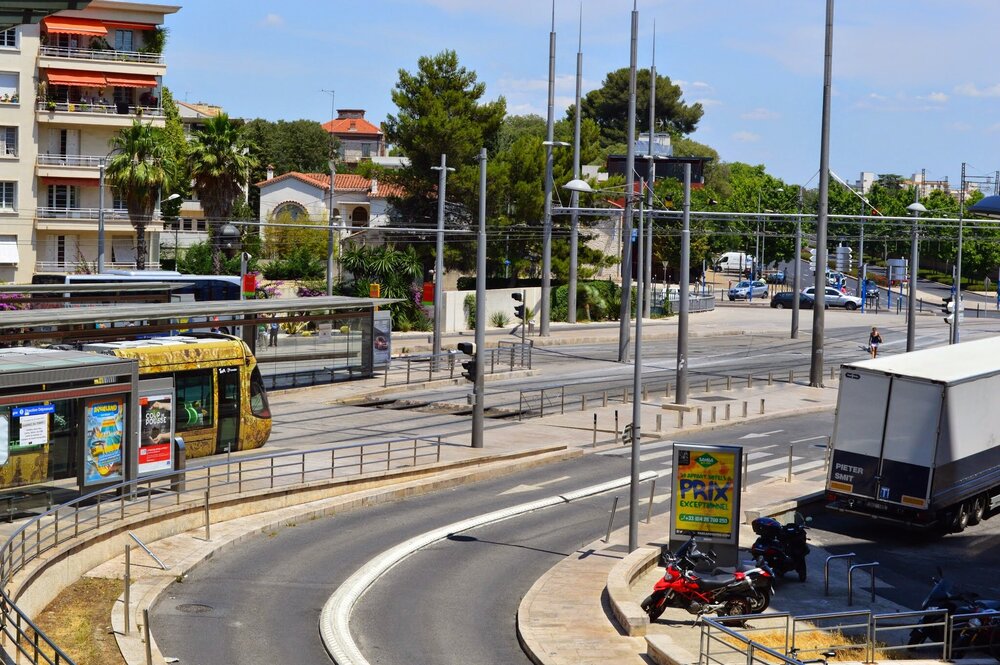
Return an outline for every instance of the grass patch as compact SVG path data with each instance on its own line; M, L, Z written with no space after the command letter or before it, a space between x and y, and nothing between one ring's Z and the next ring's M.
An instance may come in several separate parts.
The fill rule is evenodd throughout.
M804 661L823 657L823 652L836 651L836 656L829 662L846 661L865 662L868 655L863 644L858 644L858 638L847 635L836 629L827 630L801 625L795 639L795 646L799 649L796 658ZM783 654L786 646L786 639L784 630L750 632L746 635L755 642ZM904 656L899 650L885 651L876 647L875 654L875 661L897 659ZM777 659L758 652L757 657L766 662L779 662ZM727 641L736 646L740 646L737 641L727 637Z
M79 665L125 665L114 635L111 631L111 613L114 603L124 591L124 582L118 579L82 578L62 592L37 618L39 628Z

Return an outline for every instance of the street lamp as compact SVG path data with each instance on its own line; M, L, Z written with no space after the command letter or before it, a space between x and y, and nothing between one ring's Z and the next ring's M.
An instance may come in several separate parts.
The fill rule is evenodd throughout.
M919 213L927 212L926 207L917 201L907 206L907 210L913 212L913 220L911 236L911 250L907 320L907 331L906 352L914 351L915 339L916 284L919 265L918 224Z
M239 230L231 223L226 222L221 228L218 234L218 243L220 251L228 258L232 258L240 248L241 244L241 238Z
M175 218L173 221L175 232L174 257L175 271L177 268L178 244L179 218ZM181 195L177 193L169 195L169 196L161 202L161 207L165 203L180 199ZM162 218L162 211L161 216Z
M441 344L442 332L444 254L445 209L447 174L456 170L447 166L446 154L442 153L440 165L430 169L439 171L437 221L436 248L434 282L434 308L432 353L435 357L442 352Z
M762 231L760 235L760 254L756 257L760 265L759 270L763 270L767 265L765 257L766 241L766 218L760 217L762 210L762 189L758 189L758 202L757 209L759 221L762 227ZM772 192L783 192L784 188L777 188ZM772 210L764 209L763 212L768 213L773 212Z
M335 189L336 165L335 160L331 154L328 164L330 171L330 201L328 217L328 247L326 283L326 295L331 296L333 292L333 279L335 247L339 236L339 231L334 231L335 213Z

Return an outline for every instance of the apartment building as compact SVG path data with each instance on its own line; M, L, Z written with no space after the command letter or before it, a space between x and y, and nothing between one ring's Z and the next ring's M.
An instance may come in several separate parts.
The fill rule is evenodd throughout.
M17 26L0 33L0 282L27 282L35 272L72 272L92 267L97 261L101 161L108 155L110 138L137 118L161 128L165 123L161 102L162 80L166 67L162 53L164 17L179 10L179 6L108 0L93 0L85 9L61 11L35 24ZM109 187L104 189L105 267L134 267L136 238L123 203ZM157 268L161 223L157 219L147 227L148 267Z

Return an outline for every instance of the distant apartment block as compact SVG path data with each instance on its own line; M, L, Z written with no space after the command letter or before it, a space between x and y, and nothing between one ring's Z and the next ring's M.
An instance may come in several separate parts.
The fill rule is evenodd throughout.
M35 271L71 272L96 262L99 195L99 166L108 153L111 136L137 118L161 128L165 123L162 107L162 78L167 68L161 52L163 17L178 11L179 6L108 0L93 0L85 9L61 11L36 24L20 25L0 33L0 281L29 281ZM123 204L109 188L105 192L105 266L134 266L136 238ZM150 268L158 265L161 224L157 219L147 227Z

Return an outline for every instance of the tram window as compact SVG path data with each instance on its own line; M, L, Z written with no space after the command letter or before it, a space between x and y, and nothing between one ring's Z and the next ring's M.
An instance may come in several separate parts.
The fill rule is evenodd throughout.
M214 402L212 369L175 374L175 386L178 408L176 423L176 431L183 431L208 427L214 425L214 417L213 410Z
M254 367L251 374L249 387L250 397L250 404L252 415L262 418L270 418L271 416L262 378L259 368Z

